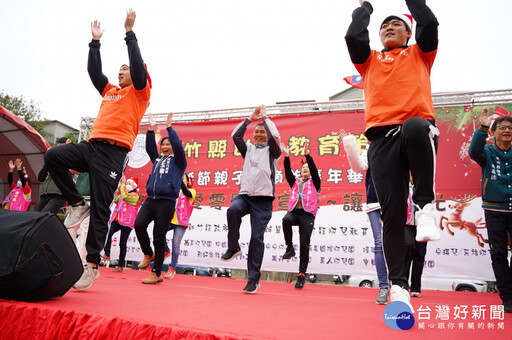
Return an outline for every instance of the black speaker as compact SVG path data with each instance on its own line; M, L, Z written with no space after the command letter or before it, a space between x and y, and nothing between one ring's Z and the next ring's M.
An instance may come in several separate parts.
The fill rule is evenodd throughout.
M0 209L0 298L4 299L26 301L34 301L63 296L83 274L83 266L79 254L70 235L61 221L56 215L48 213L11 211Z

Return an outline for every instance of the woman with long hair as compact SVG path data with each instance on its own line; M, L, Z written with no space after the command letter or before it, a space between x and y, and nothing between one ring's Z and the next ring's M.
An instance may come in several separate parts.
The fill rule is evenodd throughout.
M176 132L172 127L172 112L167 117L167 125L168 137L161 138L160 145L160 154L157 150L154 129L156 122L151 114L148 115L149 126L146 136L146 150L150 157L153 167L146 186L147 197L139 212L135 221L135 231L142 250L144 254L144 258L138 265L139 270L145 268L154 260L154 264L151 275L141 281L145 284L153 284L164 281L161 273L165 249L165 238L168 227L174 214L176 201L178 197L183 174L187 165L184 149ZM147 229L150 221L154 221L153 234L154 253L151 247Z

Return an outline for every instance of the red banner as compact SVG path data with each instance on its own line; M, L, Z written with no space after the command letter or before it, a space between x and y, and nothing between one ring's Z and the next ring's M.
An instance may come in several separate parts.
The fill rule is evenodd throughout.
M304 144L309 143L313 158L320 172L322 180L322 189L320 197L320 205L343 205L345 210L360 211L365 200L364 175L351 170L338 134L341 129L355 136L361 150L368 147L368 142L364 135L364 117L362 112L334 112L328 113L292 115L271 117L280 133L282 142L289 145L292 169L299 170L303 154ZM238 193L243 160L235 146L231 137L231 133L240 120L217 120L209 122L175 123L173 127L177 132L184 146L188 163L187 172L191 174L194 180L194 187L198 193L196 205L216 207L229 207L231 198ZM468 125L466 129L458 130L442 122L439 126L440 132L439 148L437 160L436 189L438 201L442 201L451 197L460 197L466 194L480 194L480 171L478 166L469 159L467 152L474 125ZM144 142L146 126L142 126L137 141L131 154L130 164L125 176L138 178L142 194L152 165L147 157L144 161L145 147ZM276 176L276 199L273 210L285 210L290 190L284 175L283 161L281 157ZM157 140L166 135L165 125L159 125L156 130ZM252 143L253 122L249 127L245 136L246 141Z
M350 112L312 113L271 117L280 133L281 140L290 147L292 169L299 169L305 143L309 143L313 159L321 172L322 184L319 209L312 234L309 270L316 273L375 276L372 232L364 206L365 199L364 175L351 170L341 142L340 129L354 135L361 150L369 146L364 134L364 118L362 112ZM491 280L493 276L480 196L481 170L467 155L470 139L478 123L479 112L471 112L473 107L460 107L435 110L440 133L436 180L436 223L441 230L442 238L428 246L423 278L455 278ZM238 180L244 161L238 153L231 138L232 132L241 119L173 124L184 145L188 163L187 172L194 175L194 187L197 191L196 206L182 246L181 262L190 264L214 266L221 265L220 257L227 247L226 235L227 229L226 213L231 197L239 192ZM282 260L285 247L282 231L282 219L285 213L290 190L285 178L282 158L277 169L274 212L265 232L265 253L262 269L273 271L296 271L297 259ZM142 127L130 156L130 163L125 175L138 177L142 190L152 166L145 151L145 137L146 127ZM251 230L248 219L244 219L241 226L240 245L243 253L247 254ZM143 256L135 237L134 238L129 240L128 260L137 260ZM232 268L246 268L246 257L241 257L229 263ZM245 138L250 143L255 123L247 129ZM164 124L159 126L157 140L166 135ZM454 211L458 214L460 220L453 220Z

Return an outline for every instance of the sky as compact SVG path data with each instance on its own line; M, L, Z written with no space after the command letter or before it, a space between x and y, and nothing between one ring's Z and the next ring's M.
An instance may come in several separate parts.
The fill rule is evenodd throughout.
M0 0L0 29L3 47L0 56L0 91L37 102L44 118L61 121L78 129L81 117L96 117L102 99L91 83L87 71L88 44L91 39L90 23L97 18L105 31L101 41L103 73L116 85L119 66L128 62L124 25L126 9L133 8L137 14L134 30L137 36L141 53L153 81L151 104L147 112L157 113L182 112L249 107L262 104L274 106L276 102L306 100L327 101L329 97L348 88L343 78L357 73L349 58L344 37L351 20L351 12L360 5L358 0L262 0L256 1L234 0L167 0L107 0L70 1L56 0ZM428 4L439 20L439 48L431 76L433 92L496 90L512 88L512 51L510 15L512 11L512 0L427 0ZM371 49L382 49L378 33L379 25L388 14L408 12L404 0L370 0L374 8L369 29Z

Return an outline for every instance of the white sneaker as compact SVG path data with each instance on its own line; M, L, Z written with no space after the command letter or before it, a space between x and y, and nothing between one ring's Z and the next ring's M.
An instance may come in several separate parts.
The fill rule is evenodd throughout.
M423 242L439 240L441 236L439 231L436 226L434 211L434 207L430 202L416 212L417 230L416 238L415 238L417 242Z
M410 307L411 311L411 313L414 313L414 310L410 302L410 296L408 291L404 289L397 285L392 285L390 292L390 300L391 302L398 301L404 302L406 304Z
M84 271L82 275L78 281L74 284L73 288L77 289L78 290L85 290L91 287L93 281L98 278L100 274L98 269L95 269L88 264L84 264Z
M69 211L67 216L64 222L64 224L69 230L69 228L73 228L80 225L83 220L90 215L90 209L89 205L85 201L85 205L81 205L72 207L69 208Z

